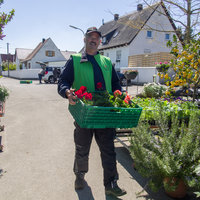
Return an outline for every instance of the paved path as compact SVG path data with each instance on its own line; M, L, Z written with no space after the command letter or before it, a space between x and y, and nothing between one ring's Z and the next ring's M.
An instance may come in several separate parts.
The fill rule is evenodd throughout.
M6 115L0 120L5 126L5 131L0 133L3 135L3 143L5 147L4 152L0 154L0 167L3 171L0 181L0 200L93 200L110 200L116 198L106 197L104 193L102 169L98 147L94 141L91 148L89 171L86 177L88 185L83 191L77 192L74 189L74 176L72 171L73 167L74 154L73 131L73 127L72 118L67 108L68 104L66 100L60 97L57 93L57 86L54 84L38 84L38 81L35 81L31 84L20 84L18 79L2 78L0 84L6 86L10 91L10 96L6 103ZM135 200L137 192L141 191L146 181L132 168L132 161L127 150L120 146L116 141L116 147L118 165L118 169L120 177L119 184L127 189L127 194L120 199L127 200ZM162 193L154 194L143 192L139 199L142 200L146 199L157 200L167 200L168 198ZM137 87L132 86L130 90L130 94L134 93Z

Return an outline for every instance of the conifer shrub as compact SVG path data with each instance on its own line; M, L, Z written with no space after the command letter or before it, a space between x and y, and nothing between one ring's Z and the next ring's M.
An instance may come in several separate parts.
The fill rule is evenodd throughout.
M132 157L134 161L135 167L141 175L148 178L148 184L153 191L157 191L163 187L163 182L164 178L168 178L172 179L175 178L178 180L182 180L189 186L193 188L199 188L200 177L195 173L194 174L194 169L199 166L200 160L200 123L199 116L196 111L190 114L189 120L189 124L181 123L181 126L177 114L172 114L171 119L172 123L170 129L168 126L168 118L163 111L161 106L159 111L156 115L156 122L158 126L158 131L156 132L152 131L148 123L140 122L138 126L133 129L133 134L130 139L130 152ZM177 186L168 186L171 190L175 190Z

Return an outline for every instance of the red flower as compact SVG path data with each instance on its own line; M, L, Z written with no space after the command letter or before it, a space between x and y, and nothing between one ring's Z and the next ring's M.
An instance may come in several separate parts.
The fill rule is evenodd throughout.
M82 99L83 98L83 94L82 90L78 89L80 90L75 91L75 95L79 98Z
M117 96L121 96L122 94L123 93L119 90L115 90L114 93L115 98Z
M103 83L99 82L97 84L97 89L101 89L102 88L102 84Z
M83 91L82 92L82 93L86 92L87 88L85 86L81 86L79 90Z
M131 99L131 97L130 94L129 96L127 92L126 95L125 99L128 101L132 100Z
M129 100L128 102L125 98L124 101L126 104L129 104Z
M92 94L90 93L86 93L88 92L84 93L85 99L88 100L92 100Z

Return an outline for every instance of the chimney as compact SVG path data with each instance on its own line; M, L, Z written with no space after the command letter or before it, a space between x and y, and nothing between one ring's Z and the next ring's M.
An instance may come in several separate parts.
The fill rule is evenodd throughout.
M102 25L104 25L104 19L102 19Z
M143 9L143 5L142 4L138 4L137 7L137 11L142 11Z
M45 42L45 38L43 38L42 41L43 44Z
M119 14L114 14L114 19L116 22L119 18Z

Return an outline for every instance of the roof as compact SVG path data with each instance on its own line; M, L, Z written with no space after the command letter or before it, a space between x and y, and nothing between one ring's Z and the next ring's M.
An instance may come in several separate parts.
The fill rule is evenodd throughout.
M46 39L47 40L43 39L43 41L38 44L34 50L32 50L32 52L26 57L25 61L31 60L37 53L44 45L50 38Z
M106 23L102 25L99 29L99 31L101 31L103 43L99 46L99 50L122 46L130 44L132 41L134 39L141 29L146 23L151 16L161 3L157 3L155 4L147 7L140 11L135 11L132 13L125 15L121 17L117 20L113 20ZM104 42L104 37L106 37L106 42Z
M18 48L16 48L15 55L16 53L16 58L17 56L19 60L25 60L29 54L34 50L32 49Z
M0 54L1 58L1 61L4 62L5 62L9 60L11 62L15 62L15 55L11 54Z
M69 59L71 55L77 53L74 51L61 51L62 55L66 58L67 61Z

